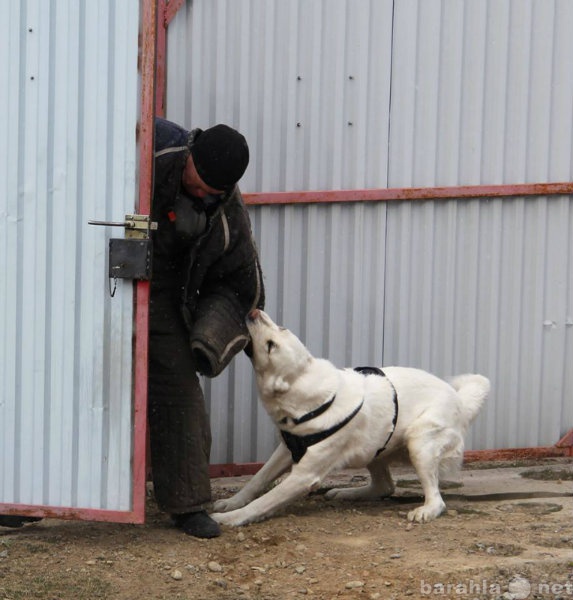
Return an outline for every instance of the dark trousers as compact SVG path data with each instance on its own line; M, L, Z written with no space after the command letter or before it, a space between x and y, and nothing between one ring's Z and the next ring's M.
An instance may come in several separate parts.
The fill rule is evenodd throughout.
M180 312L178 294L168 291L152 291L150 302L149 339L148 407L153 480L156 500L161 510L172 515L203 510L211 500L211 492L208 468L211 443L210 423L205 408L203 392L198 379L189 344L189 335Z

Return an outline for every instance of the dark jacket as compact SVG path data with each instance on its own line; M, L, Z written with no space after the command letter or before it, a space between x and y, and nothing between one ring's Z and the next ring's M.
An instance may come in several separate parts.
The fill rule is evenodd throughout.
M189 330L191 346L198 371L210 377L218 375L236 354L250 341L244 319L251 309L264 307L264 288L257 250L252 236L250 220L237 185L221 197L193 198L186 196L181 184L181 176L194 139L202 133L199 128L190 132L168 121L157 117L155 127L155 164L152 220L159 224L154 234L153 274L150 293L171 293L179 297L185 322Z

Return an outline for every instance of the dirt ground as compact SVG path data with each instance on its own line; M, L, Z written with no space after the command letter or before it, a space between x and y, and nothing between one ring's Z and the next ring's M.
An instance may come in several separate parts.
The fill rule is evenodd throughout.
M448 512L429 524L409 524L405 513L421 501L419 484L412 470L393 471L398 487L394 499L351 504L324 499L324 490L337 485L362 485L366 480L366 471L346 471L328 479L320 491L298 502L287 511L267 521L237 529L225 528L220 538L203 541L188 537L175 529L149 498L147 522L144 526L47 520L16 530L0 528L0 600L159 599L171 600L238 599L283 600L303 598L324 599L481 598L573 598L573 464L571 459L549 459L532 463L477 463L465 466L458 482L443 485ZM213 480L215 498L231 496L248 478Z

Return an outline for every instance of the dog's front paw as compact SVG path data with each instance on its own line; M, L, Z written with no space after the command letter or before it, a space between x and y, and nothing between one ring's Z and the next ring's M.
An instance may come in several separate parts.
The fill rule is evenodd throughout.
M442 501L442 503L433 505L424 505L413 510L408 513L408 521L414 521L421 523L425 523L434 519L438 517L445 509L445 505Z
M214 512L227 512L239 509L246 505L248 502L244 501L237 495L236 495L226 499L220 499L215 502L213 506Z
M228 512L237 508L236 506L233 506L232 498L227 499L221 499L214 502L213 506L213 510L217 513Z
M240 526L245 524L248 522L245 518L241 516L240 511L233 511L229 512L219 512L211 513L210 517L219 524L234 527Z

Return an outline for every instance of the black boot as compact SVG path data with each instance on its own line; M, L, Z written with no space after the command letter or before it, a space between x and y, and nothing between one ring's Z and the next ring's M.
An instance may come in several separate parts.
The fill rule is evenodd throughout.
M199 512L186 513L172 516L176 526L188 535L200 538L213 538L221 535L221 531L218 523L213 520L205 511L197 511Z
M21 528L24 524L29 523L41 521L41 517L35 517L15 515L0 515L0 527L17 528Z

